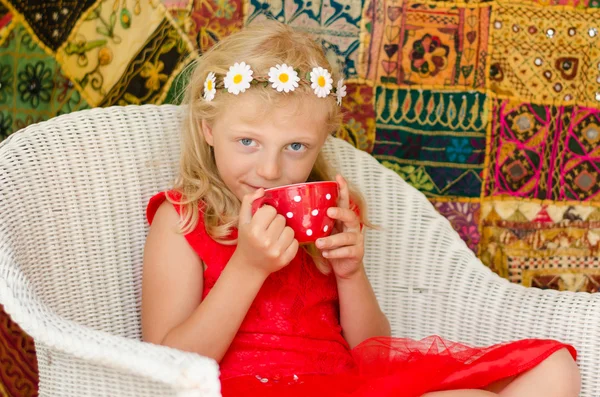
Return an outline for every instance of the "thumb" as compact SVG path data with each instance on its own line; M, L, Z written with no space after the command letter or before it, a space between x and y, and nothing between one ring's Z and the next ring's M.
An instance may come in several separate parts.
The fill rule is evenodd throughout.
M256 200L264 196L264 190L265 189L261 188L254 192L255 193L246 194L243 198L241 205L239 217L239 224L247 224L251 222L253 214L252 213L252 203Z

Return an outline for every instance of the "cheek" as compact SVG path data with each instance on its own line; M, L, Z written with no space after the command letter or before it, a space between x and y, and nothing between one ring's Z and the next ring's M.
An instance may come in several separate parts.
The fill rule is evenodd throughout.
M288 164L285 165L285 169L289 179L299 182L303 182L307 179L311 172L314 165L316 159L316 155L297 160L299 159L291 159Z
M214 152L215 158L215 162L220 175L224 179L236 168L232 167L231 160L232 156L228 156L226 152L217 148L215 148Z
M219 173L224 181L232 182L252 171L255 167L251 156L240 154L242 153L233 153L229 150L218 153L215 151L216 162Z

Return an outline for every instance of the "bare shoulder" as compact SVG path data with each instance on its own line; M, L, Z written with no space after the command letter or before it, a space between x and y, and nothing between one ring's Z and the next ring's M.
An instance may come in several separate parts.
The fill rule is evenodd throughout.
M201 302L203 283L203 265L200 259L189 244L183 234L179 232L179 215L171 203L165 201L158 209L155 215L147 237L144 251L142 289L142 332L144 340L154 343L160 343L169 331L187 319Z
M165 200L159 207L154 217L153 222L151 226L158 226L163 225L170 222L171 226L177 227L179 220L179 215L172 204Z
M183 234L179 232L179 227L180 217L171 203L165 201L159 207L155 215L146 240L145 249L145 260L148 255L152 259L155 255L174 254L180 254L186 257L191 262L200 263L200 259L189 245Z

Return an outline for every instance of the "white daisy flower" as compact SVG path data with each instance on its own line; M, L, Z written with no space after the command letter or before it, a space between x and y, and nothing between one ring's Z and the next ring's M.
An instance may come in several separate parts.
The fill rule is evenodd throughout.
M347 92L346 91L346 85L344 85L344 80L340 79L337 83L336 95L337 103L340 107L342 103L342 98L346 96Z
M273 88L279 92L283 91L287 93L288 92L293 91L298 87L298 83L300 80L296 71L290 66L285 64L281 65L276 65L275 67L271 67L269 71L269 82L271 82Z
M252 75L253 73L249 66L244 62L236 63L230 67L224 79L224 85L228 92L237 95L241 92L243 92L250 87L250 83L253 79Z
M214 99L216 92L216 80L214 72L210 72L207 77L204 83L204 92L203 96L206 101L211 101Z
M332 86L333 81L331 75L327 70L320 67L314 67L310 73L311 87L314 91L317 96L321 98L325 98L331 92Z

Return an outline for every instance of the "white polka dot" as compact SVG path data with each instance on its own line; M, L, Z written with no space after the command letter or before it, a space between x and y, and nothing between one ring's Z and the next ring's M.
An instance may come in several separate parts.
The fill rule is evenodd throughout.
M326 197L327 200L330 200L331 198L331 194L327 194Z
M310 236L313 234L312 230L310 229L309 228L306 232L307 235Z
M319 212L316 208L315 210L312 211L312 215L315 216L317 216Z
M286 215L287 217L291 219L293 217L293 213L292 212L288 212Z
M295 202L299 202L301 201L301 197L299 196L295 196L294 199Z
M328 231L328 225L325 225L323 231L326 232Z

